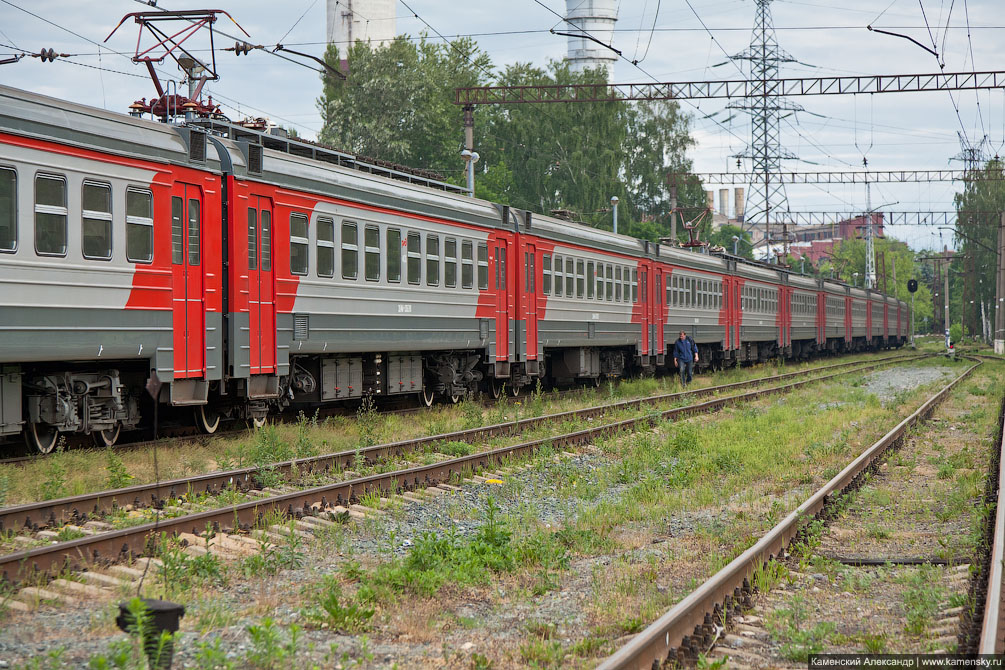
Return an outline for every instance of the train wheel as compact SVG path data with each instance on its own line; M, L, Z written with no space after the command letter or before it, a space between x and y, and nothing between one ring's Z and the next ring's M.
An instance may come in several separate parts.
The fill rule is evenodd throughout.
M505 381L493 378L490 384L490 391L492 399L499 399L503 392L505 385Z
M522 387L514 385L509 388L509 395L514 398L519 397L522 391Z
M42 454L48 454L52 452L56 445L58 440L58 431L55 427L48 424L38 423L32 423L26 425L23 431L27 445L31 448Z
M251 417L251 423L254 429L257 430L262 428L268 423L268 419L267 415L260 417Z
M115 445L121 432L121 424L116 424L114 428L100 431L95 431L91 433L92 438L96 446L100 448L108 448Z
M430 407L434 404L435 396L435 392L430 388L424 386L423 390L420 392L419 396L420 400L425 407Z
M591 379L591 385L595 388L600 388L602 384L602 378L599 374L597 377Z
M449 400L451 404L457 404L462 400L463 396L462 394L453 394L449 396Z
M207 405L201 405L194 409L194 418L196 426L201 433L206 434L213 434L218 430L221 420L220 414Z

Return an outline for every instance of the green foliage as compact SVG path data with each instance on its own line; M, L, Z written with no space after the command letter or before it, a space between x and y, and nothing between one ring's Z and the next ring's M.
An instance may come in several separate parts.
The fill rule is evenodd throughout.
M176 541L169 541L162 535L159 557L162 562L158 569L162 582L167 592L172 595L190 595L193 589L202 585L223 583L225 577L223 565L218 557L209 553L197 556L190 556Z
M264 488L277 486L283 478L273 464L293 459L294 451L286 441L282 439L278 427L274 424L268 423L256 431L248 455L251 462L258 470L255 477L259 485Z
M1005 211L1005 182L1000 181L1004 166L1001 159L996 158L987 162L983 167L972 171L970 180L966 178L964 191L955 195L955 205L959 214L955 237L955 245L959 252L951 263L950 286L950 321L962 322L966 335L981 334L980 317L982 304L988 318L993 319L995 295L995 284L997 237L999 218L998 214L966 214L961 212L989 212L996 213ZM973 272L972 290L966 303L962 300L968 272Z
M950 327L950 338L951 342L956 343L961 341L963 337L963 326L959 323L953 323Z
M533 211L570 210L580 220L597 227L611 229L610 197L619 196L619 231L652 241L668 233L669 195L666 173L691 170L684 152L694 143L688 132L689 120L674 101L637 103L613 102L573 105L479 107L474 124L474 145L480 156L475 190L479 197ZM491 84L587 84L604 82L604 70L573 73L566 62L553 61L544 69L524 63L510 64L499 72L474 41L462 37L447 45L429 42L424 34L416 42L404 36L379 49L357 42L342 53L332 45L326 54L326 61L337 68L343 56L350 66L347 81L328 76L317 105L324 120L320 140L346 150L437 171L456 184L464 183L464 167L459 155L463 147L463 112L452 103L455 88ZM682 206L703 207L704 195L701 185L694 179L680 183L678 198Z
M108 488L112 489L125 488L135 478L128 473L122 460L113 449L108 449L106 457L106 468L108 472Z
M360 405L356 412L359 435L359 447L367 447L376 444L382 431L383 418L377 410L373 394L368 392L363 397Z
M251 667L257 670L287 670L291 667L296 667L301 628L295 625L291 625L286 633L277 625L273 619L267 617L262 620L260 624L247 626L246 630L250 636L251 648L246 654L244 659L247 667Z
M310 585L310 604L300 612L306 620L316 625L327 625L330 629L347 634L354 633L365 629L375 612L374 608L368 608L356 600L347 597L343 594L341 585L335 575L324 575L320 585Z
M828 638L836 632L836 626L829 622L821 622L810 627L807 622L806 600L799 596L792 598L789 609L777 609L768 617L767 626L773 637L782 641L780 654L790 661L806 663L809 655L820 653L824 648Z
M195 668L198 670L234 670L235 666L234 662L229 658L221 646L223 638L217 637L211 642L200 641L196 643Z
M67 469L64 463L64 441L61 437L54 453L47 458L44 470L45 478L40 487L40 498L45 501L65 496Z
M298 413L296 426L297 430L297 434L294 446L294 453L296 458L304 458L317 455L318 450L311 438L311 430L318 428L318 411L316 410L314 414L308 418L302 410Z
M10 487L10 483L9 478L5 475L0 475L0 507L6 506L7 500L9 493Z
M729 253L733 253L734 245L733 236L739 237L741 240L735 243L737 255L753 260L752 237L750 231L743 231L740 227L728 224L726 224L710 235L709 240L712 244L718 245L724 247Z

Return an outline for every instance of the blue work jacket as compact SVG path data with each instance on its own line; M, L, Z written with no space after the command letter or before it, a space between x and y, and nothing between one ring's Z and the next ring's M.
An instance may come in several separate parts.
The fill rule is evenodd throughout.
M675 341L673 352L673 357L679 361L688 362L692 362L697 351L696 345L694 343L689 337L682 340L678 337Z

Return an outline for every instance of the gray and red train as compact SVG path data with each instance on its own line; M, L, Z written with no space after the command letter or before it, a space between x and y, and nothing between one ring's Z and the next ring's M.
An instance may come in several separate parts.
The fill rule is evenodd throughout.
M0 437L22 435L39 452L51 451L61 434L88 434L107 446L163 409L188 407L200 429L213 433L224 419L259 420L287 406L311 407L372 395L416 394L427 404L439 397L454 401L474 391L517 393L540 380L559 383L651 372L666 365L676 332L684 329L697 341L704 365L721 366L773 357L899 346L908 338L909 307L892 297L733 258L662 246L473 198L463 189L427 176L214 118L167 125L0 86Z

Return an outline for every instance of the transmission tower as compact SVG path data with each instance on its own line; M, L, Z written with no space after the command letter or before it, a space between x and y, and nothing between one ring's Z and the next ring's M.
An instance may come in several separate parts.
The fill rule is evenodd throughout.
M782 148L780 140L781 113L802 111L802 107L783 98L771 95L774 83L779 77L779 63L796 61L779 47L770 10L771 0L755 0L757 8L750 47L733 58L750 61L750 95L739 102L731 103L727 107L746 111L751 117L751 144L736 158L749 158L752 162L752 172L745 210L745 225L763 225L768 250L773 239L770 228L772 219L789 211L784 182L778 177L782 170L782 160L795 159L795 155ZM788 227L783 222L783 234L779 237L787 245Z

